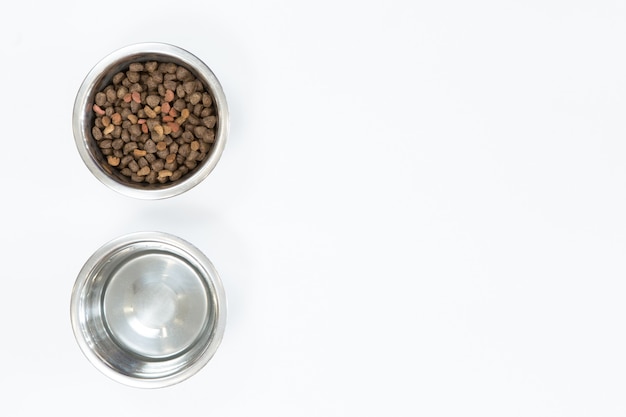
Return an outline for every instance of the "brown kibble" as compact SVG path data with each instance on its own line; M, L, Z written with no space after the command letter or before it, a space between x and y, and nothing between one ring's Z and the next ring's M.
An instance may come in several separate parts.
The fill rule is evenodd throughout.
M200 147L200 142L196 141L192 141L190 145L191 150L194 151L198 151Z
M153 140L149 139L145 142L144 147L144 149L150 154L154 153L157 151L155 142Z
M134 149L133 151L133 155L138 158L146 156L147 153L146 150L138 149Z
M186 104L185 100L181 99L179 99L174 102L173 107L175 109L179 112L181 112L185 107L186 109Z
M120 163L120 158L112 155L111 155L107 157L107 160L108 164L114 167L117 167Z
M92 129L92 135L94 139L98 141L102 139L103 135L102 131L96 126L95 125Z
M197 85L195 81L188 81L183 84L183 88L186 94L191 94L197 91Z
M138 83L140 80L140 75L139 73L135 71L130 70L126 72L126 76L128 80L132 83Z
M158 64L156 61L149 61L144 64L144 70L149 72L153 72L157 70Z
M132 152L136 149L138 148L138 146L136 142L129 142L125 144L123 148L123 153L126 155L130 154Z
M144 70L144 66L143 63L131 63L129 67L129 70L133 72L140 72Z
M106 94L100 92L96 94L95 99L95 104L99 106L104 106L106 103L107 99Z
M193 92L189 97L189 102L194 106L200 102L202 98L202 94L198 92Z
M105 115L101 118L101 122L104 127L108 127L111 123L111 118Z
M150 167L148 166L144 166L138 170L136 174L139 176L145 176L149 174L150 172Z
M163 82L163 86L168 90L172 91L172 94L175 92L176 88L177 88L178 84L176 81L172 80L167 80ZM175 97L172 95L172 99Z
M95 104L93 106L93 110L96 114L101 116L106 114L106 113L99 105Z
M191 150L190 145L186 143L179 147L178 154L184 157L185 158L190 155Z
M184 87L182 85L178 85L176 88L176 95L180 98L184 98L186 94Z
M217 119L215 116L209 116L202 119L203 124L208 128L212 128L215 126Z
M124 86L122 86L118 88L116 92L117 99L123 99L126 94L128 93L128 89Z
M134 182L143 182L145 178L145 177L137 175L138 174L134 173L131 176L131 180Z
M158 172L158 178L171 177L173 173L169 170L165 170L165 169Z
M161 100L159 96L155 95L148 95L146 98L146 102L148 105L149 106L153 108L160 104L160 100Z
M176 78L181 81L187 81L194 78L190 71L185 68L179 65L176 71Z
M119 138L112 141L112 148L115 150L121 150L124 145L124 141L121 139Z
M141 96L139 92L137 91L133 91L131 95L133 101L137 103L141 103Z
M202 94L202 104L206 107L210 107L212 104L212 100L211 96L207 93L206 92Z
M115 84L119 84L124 80L125 76L126 75L122 72L118 72L113 76L112 81Z

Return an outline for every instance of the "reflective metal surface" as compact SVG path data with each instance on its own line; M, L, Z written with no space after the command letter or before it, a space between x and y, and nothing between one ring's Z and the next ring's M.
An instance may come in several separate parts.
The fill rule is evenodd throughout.
M219 276L206 256L186 241L163 233L152 232L127 235L110 242L94 253L81 270L73 290L71 304L71 321L76 338L84 354L99 370L119 382L138 387L161 387L177 383L194 374L206 364L215 352L221 340L225 325L225 296Z
M224 92L216 76L204 62L189 52L176 46L159 43L141 43L128 46L111 53L95 65L85 78L77 94L73 110L73 134L78 151L85 164L95 177L112 189L127 196L143 199L159 199L171 197L187 191L197 185L209 175L219 161L227 139L229 127L229 112ZM217 118L215 140L208 155L193 171L173 183L159 184L135 183L114 170L107 170L108 166L105 162L91 132L94 116L92 109L96 93L109 84L115 74L133 62L144 62L152 60L163 62L172 62L186 67L204 84L213 97Z

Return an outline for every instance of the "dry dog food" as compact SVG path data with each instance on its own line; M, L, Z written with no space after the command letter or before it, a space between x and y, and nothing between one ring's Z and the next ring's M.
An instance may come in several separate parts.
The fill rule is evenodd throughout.
M132 63L126 70L114 75L110 84L96 94L93 105L94 119L92 134L103 156L108 171L117 171L134 182L161 183L178 180L196 168L207 156L214 141L217 119L212 97L201 82L186 68L174 63L152 61Z

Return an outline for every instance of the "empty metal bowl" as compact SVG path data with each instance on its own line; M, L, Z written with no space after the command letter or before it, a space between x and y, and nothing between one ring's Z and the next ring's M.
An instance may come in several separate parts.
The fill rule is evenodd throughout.
M131 197L143 199L159 199L171 197L187 191L198 184L207 177L217 164L223 151L228 134L229 124L229 112L225 96L220 83L209 67L193 54L176 46L160 43L141 43L128 46L111 53L95 65L87 75L79 89L75 100L73 112L73 133L76 145L84 163L96 178L115 191ZM92 134L94 119L93 107L96 95L111 82L115 74L128 68L131 63L148 61L171 62L186 68L202 82L205 88L212 96L217 118L214 141L208 154L195 168L178 180L162 184L161 183L149 184L145 182L137 183L109 167Z
M71 321L75 337L83 353L96 368L114 380L131 386L149 388L163 387L181 382L197 372L210 360L221 342L226 320L225 294L218 274L207 257L190 243L171 235L157 232L133 233L116 239L97 250L85 264L79 274L74 286L71 299Z

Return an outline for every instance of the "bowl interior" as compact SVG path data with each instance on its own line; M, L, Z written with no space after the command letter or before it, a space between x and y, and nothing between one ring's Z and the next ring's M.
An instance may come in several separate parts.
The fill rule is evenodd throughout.
M218 337L219 301L212 277L200 262L178 247L161 242L132 242L119 247L99 259L82 272L81 284L74 295L76 307L74 325L83 348L91 359L109 371L135 380L156 381L174 378L181 373L187 372L203 360L208 348Z

